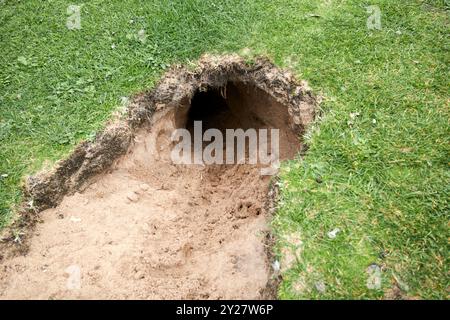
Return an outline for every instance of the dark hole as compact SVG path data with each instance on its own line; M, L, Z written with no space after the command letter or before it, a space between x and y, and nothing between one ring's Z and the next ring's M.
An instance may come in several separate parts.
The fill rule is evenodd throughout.
M207 91L197 91L192 100L190 109L188 113L186 128L192 132L193 132L194 121L202 121L202 130L204 131L211 128L215 128L225 133L225 129L241 127L239 125L239 119L232 113L227 101L223 96L219 89L215 88L207 88Z
M254 86L239 82L230 82L222 87L206 87L197 90L186 106L180 107L175 117L176 124L177 128L185 128L189 130L194 142L194 121L201 121L202 130L201 131L202 136L207 129L217 129L222 132L223 137L226 138L226 129L241 129L245 131L249 129L279 129L280 153L282 159L293 157L298 152L299 144L298 135L291 130L289 123L289 115L286 106L279 103L272 97L260 89ZM203 141L204 149L210 142ZM246 153L249 139L247 135L246 140ZM270 153L270 148L266 151ZM270 137L268 141L270 145Z

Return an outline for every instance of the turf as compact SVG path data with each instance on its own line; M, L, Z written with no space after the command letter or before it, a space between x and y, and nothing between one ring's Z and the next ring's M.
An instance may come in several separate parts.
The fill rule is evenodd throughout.
M190 0L168 1L81 1L81 30L69 30L66 25L68 1L0 1L0 170L0 225L7 224L21 198L20 186L24 176L52 163L67 154L80 140L92 138L127 96L153 86L167 66L174 63L190 64L203 53L239 52L250 57L261 54L271 57L278 65L292 69L300 78L308 80L315 92L323 96L320 116L305 136L309 149L304 158L284 163L281 174L281 202L272 226L279 239L277 246L281 261L286 261L286 248L296 247L297 257L285 272L278 296L285 299L379 298L392 296L392 288L399 287L396 297L448 299L449 180L448 69L449 65L448 26L449 3L445 1L354 1L336 0L210 1ZM368 5L377 5L381 11L381 30L369 30L366 25ZM381 287L369 290L367 268L374 263L381 268ZM335 238L328 237L330 230L340 229Z

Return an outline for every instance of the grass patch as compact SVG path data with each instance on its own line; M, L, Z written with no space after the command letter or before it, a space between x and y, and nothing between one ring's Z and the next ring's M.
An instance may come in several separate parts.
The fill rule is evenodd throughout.
M290 68L324 96L321 118L306 136L310 151L303 160L290 161L283 166L280 209L272 224L280 239L277 247L281 250L293 242L292 235L300 239L297 261L286 270L279 294L281 298L381 298L397 285L407 297L447 299L448 277L448 200L449 196L448 99L448 2L444 1L261 1L109 1L81 1L81 30L67 30L66 25L68 1L0 1L0 105L0 225L5 225L12 215L12 208L21 200L20 185L22 177L67 154L79 140L91 138L121 103L122 97L152 86L167 66L173 63L188 63L204 52L233 52L248 48L245 54L268 54L278 65ZM381 30L367 30L367 5L378 5L381 12ZM372 263L382 268L380 289L368 289L366 270ZM332 240L327 234L336 227L340 230Z

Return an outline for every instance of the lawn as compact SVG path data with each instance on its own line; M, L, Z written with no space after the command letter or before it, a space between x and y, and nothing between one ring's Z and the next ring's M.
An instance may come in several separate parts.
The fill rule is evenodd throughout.
M315 92L324 97L319 117L305 136L309 149L303 158L287 162L282 167L280 180L281 196L278 211L272 222L278 241L276 247L284 275L278 297L285 299L381 298L388 297L448 299L449 231L449 116L449 60L448 23L450 4L445 0L413 1L287 0L207 1L203 0L151 1L78 1L2 0L0 4L0 195L0 226L6 225L14 215L14 209L21 200L20 186L25 175L35 172L63 157L81 140L91 138L131 94L153 86L167 67L175 63L192 64L203 53L240 53L250 58L257 55L267 55L280 67L290 68L301 79L307 80ZM70 30L66 26L70 4L81 5L81 29ZM366 21L374 13L367 10L367 6L377 6L381 12L380 29L368 29Z

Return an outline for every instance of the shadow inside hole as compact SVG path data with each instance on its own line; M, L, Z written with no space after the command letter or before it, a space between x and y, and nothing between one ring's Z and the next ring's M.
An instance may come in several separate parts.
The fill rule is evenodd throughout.
M225 148L226 129L241 129L245 131L249 129L254 129L258 131L260 129L279 129L280 160L294 157L300 147L299 135L292 129L292 120L288 112L287 106L280 103L271 96L262 90L254 86L241 82L228 82L225 86L216 88L214 87L208 87L197 90L188 105L183 106L177 109L175 119L177 128L185 128L190 132L192 142L194 142L195 131L194 130L194 121L201 121L202 128L201 132L202 138L205 131L209 129L217 129L223 134ZM202 141L203 149L211 142ZM267 133L268 143L271 144L270 137L270 133ZM246 153L248 151L246 142Z

